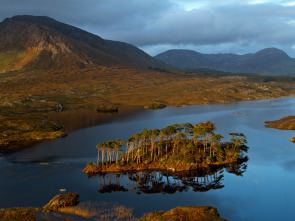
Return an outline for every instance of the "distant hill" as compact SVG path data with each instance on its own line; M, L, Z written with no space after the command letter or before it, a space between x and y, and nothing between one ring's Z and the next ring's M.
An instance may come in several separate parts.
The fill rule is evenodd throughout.
M267 48L262 50L255 53L247 54L243 55L231 54L203 54L195 51L189 50L169 50L165 52L159 54L154 57L161 60L170 65L172 65L181 69L190 70L201 68L206 68L218 70L226 72L237 73L254 73L272 75L291 75L295 73L295 59L288 56L284 51L274 48Z
M91 64L109 66L136 68L159 67L168 67L166 64L150 56L133 45L121 42L106 40L100 37L77 28L57 21L48 17L42 16L15 16L6 19L0 23L0 73L16 70L23 68L30 69L43 69L70 68L74 67L83 68Z

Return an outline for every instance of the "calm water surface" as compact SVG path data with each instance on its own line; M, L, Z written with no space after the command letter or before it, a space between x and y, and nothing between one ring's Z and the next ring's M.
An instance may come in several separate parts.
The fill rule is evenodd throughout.
M263 121L280 119L285 116L294 115L295 99L289 97L279 99L254 101L220 105L203 105L184 107L170 107L160 110L144 110L140 108L124 109L116 115L101 116L94 111L88 111L54 114L50 117L65 123L68 131L89 127L72 132L64 138L42 143L22 151L0 157L0 207L4 208L26 206L40 207L44 205L63 188L80 194L80 201L88 201L99 202L104 201L121 204L134 208L134 213L137 218L144 213L159 210L167 210L178 206L193 205L210 205L217 208L222 217L232 220L295 220L294 206L295 202L295 144L289 142L290 138L295 136L295 132L265 128ZM87 162L96 160L97 153L95 145L100 142L115 139L125 139L145 128L162 128L170 124L187 122L196 123L209 120L217 124L216 132L225 135L231 132L241 132L247 136L249 149L247 167L242 176L238 176L227 169L212 171L207 176L199 173L181 178L162 173L146 174L128 174L119 176L99 177L88 178L82 171ZM158 184L157 188L149 189L154 181ZM103 189L103 181L110 189ZM40 166L39 162L52 164ZM183 183L193 182L192 186ZM230 140L229 136L225 136L225 140Z

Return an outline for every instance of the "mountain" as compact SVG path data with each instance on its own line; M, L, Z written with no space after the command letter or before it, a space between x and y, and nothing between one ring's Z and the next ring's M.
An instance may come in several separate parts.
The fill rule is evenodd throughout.
M165 52L159 54L154 57L161 60L170 65L172 65L181 69L192 70L199 68L208 68L222 71L226 72L239 73L255 73L273 75L291 75L295 73L295 59L288 56L284 51L274 48L267 48L262 50L255 53L240 55L228 53L229 54L203 54L195 51L189 50L169 50Z
M30 69L55 69L70 68L75 67L84 68L91 64L104 66L137 68L158 67L168 67L164 63L150 56L133 45L116 41L106 40L100 37L77 28L57 21L51 18L43 16L15 16L11 18L7 18L0 23L0 73L16 70L23 68Z

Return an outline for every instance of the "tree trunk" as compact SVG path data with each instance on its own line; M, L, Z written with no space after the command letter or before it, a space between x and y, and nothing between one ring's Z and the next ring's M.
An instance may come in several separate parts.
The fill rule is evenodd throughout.
M102 149L102 164L104 164L104 149Z
M166 142L166 160L167 158L168 148L168 144Z

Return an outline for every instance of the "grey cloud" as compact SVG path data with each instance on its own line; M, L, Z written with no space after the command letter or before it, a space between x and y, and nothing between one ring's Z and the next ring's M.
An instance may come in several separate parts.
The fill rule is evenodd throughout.
M265 41L271 41L279 43L288 43L293 42L293 38L295 30L287 24L288 19L293 19L295 15L295 8L293 8L293 14L290 14L290 9L286 9L280 6L270 6L261 7L261 14L256 6L237 6L233 7L194 10L189 12L183 11L179 11L174 14L169 14L159 19L149 26L143 28L144 32L148 34L143 36L139 33L135 32L123 33L124 38L138 45L170 43L170 44L189 43L200 45L205 44L216 44L234 42ZM280 9L280 13L275 13L277 9ZM264 14L265 10L268 13Z
M276 4L263 4L253 5L245 4L245 1L227 1L227 4L208 0L202 0L205 6L189 11L184 10L178 2L174 0L123 0L89 0L85 1L81 0L52 0L48 1L40 0L0 0L0 20L15 15L23 14L42 15L46 15L58 20L81 28L107 39L117 40L127 42L148 50L149 47L153 47L154 52L157 46L165 46L169 45L172 47L186 46L199 47L205 50L216 47L227 50L228 52L247 51L247 47L258 50L266 46L270 46L277 47L288 50L292 54L291 47L295 43L294 39L295 33L295 26L287 22L295 18L295 7L286 7ZM190 0L185 0L186 3L193 2Z
M156 17L158 13L170 7L171 3L166 0L156 1L158 0L151 0L147 1L135 0L90 0L85 1L81 0L52 0L48 1L40 0L0 0L0 19L4 19L6 17L10 17L14 15L26 14L39 15L46 15L65 22L77 25L82 25L91 24L101 28L116 26L116 27L125 26L136 27L136 25L144 20L148 22L150 18Z

